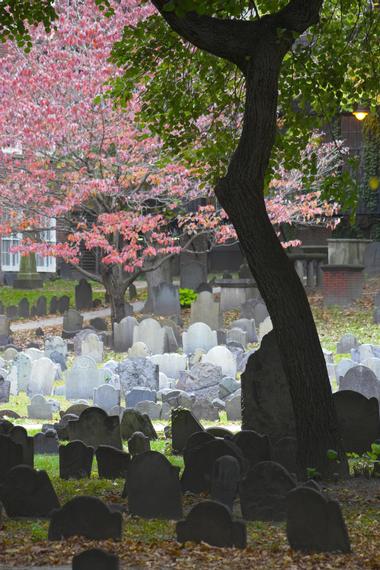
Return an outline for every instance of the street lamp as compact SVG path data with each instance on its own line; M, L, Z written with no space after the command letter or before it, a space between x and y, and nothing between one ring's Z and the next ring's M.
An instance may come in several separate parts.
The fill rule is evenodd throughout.
M352 113L355 117L357 120L362 121L366 118L369 112L369 108L363 105L357 105L353 112Z

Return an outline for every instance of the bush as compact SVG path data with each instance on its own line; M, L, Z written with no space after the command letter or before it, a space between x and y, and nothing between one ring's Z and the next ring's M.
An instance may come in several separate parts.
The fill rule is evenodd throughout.
M192 303L196 300L198 295L197 294L194 290L190 289L182 288L184 289L179 289L180 305L184 308L190 307Z

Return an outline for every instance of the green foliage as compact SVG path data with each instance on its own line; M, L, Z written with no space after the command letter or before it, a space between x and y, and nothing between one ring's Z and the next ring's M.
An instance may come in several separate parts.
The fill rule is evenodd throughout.
M197 294L194 290L185 288L180 288L179 291L180 304L182 308L186 308L191 306L192 303L196 300L198 295Z
M338 454L335 450L329 449L327 452L327 457L329 461L336 461L338 458Z

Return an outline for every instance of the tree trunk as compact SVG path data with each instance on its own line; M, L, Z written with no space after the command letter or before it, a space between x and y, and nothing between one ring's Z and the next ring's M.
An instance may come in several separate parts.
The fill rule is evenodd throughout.
M130 313L127 311L128 305L125 300L126 291L129 285L134 282L134 277L132 277L128 280L125 279L121 266L105 266L101 268L101 273L103 284L110 299L111 311L111 323L119 322Z
M287 377L294 408L298 446L298 460L300 472L304 472L308 468L315 468L326 477L334 472L347 473L347 463L343 449L326 366L312 314L305 291L293 266L278 240L267 214L264 199L264 178L275 136L277 100L277 83L280 61L277 55L267 50L248 67L246 75L246 105L242 135L237 149L231 161L227 175L218 185L216 193L236 230L251 270L271 316L284 370ZM330 462L326 454L329 449L337 451L340 459L340 464Z

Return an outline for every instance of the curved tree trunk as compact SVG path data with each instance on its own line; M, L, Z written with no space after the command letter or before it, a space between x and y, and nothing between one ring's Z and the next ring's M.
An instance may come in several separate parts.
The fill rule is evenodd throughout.
M101 275L103 284L110 299L111 311L111 319L112 325L116 322L120 322L124 317L128 316L127 307L125 299L126 290L135 278L134 276L127 280L123 274L123 269L119 266L105 266L101 268Z

